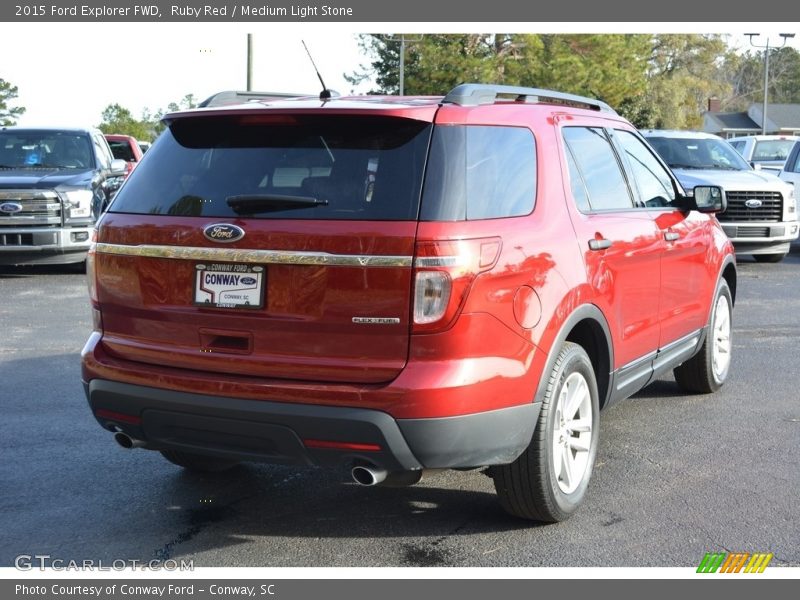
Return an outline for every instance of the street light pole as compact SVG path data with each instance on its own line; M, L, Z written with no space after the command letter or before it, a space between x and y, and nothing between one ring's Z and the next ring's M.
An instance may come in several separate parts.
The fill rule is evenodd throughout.
M399 68L399 95L404 95L405 91L404 81L405 77L405 54L407 42L413 43L421 41L423 36L419 35L409 37L404 34L400 34L399 36L392 34L383 37L388 41L400 41Z
M769 54L770 48L769 37L767 37L766 45L758 45L753 42L753 37L757 37L761 35L760 33L746 33L752 46L756 48L764 48L764 92L762 118L762 134L767 134L767 123L768 93ZM780 35L783 39L783 43L778 48L784 47L788 38L794 38L796 34L782 33Z
M252 91L253 60L253 51L252 34L248 32L247 37L247 63L246 86L246 91Z

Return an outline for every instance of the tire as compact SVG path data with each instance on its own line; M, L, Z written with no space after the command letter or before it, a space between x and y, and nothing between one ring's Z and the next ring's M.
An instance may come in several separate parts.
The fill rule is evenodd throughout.
M162 456L172 463L182 467L190 471L208 473L225 471L237 465L236 461L229 460L174 450L161 450Z
M511 464L492 467L491 471L501 507L507 512L517 517L544 522L558 522L569 518L579 507L585 495L596 455L599 432L599 397L594 370L587 354L581 346L566 341L558 354L552 370L549 374L541 409L533 437L527 449ZM570 418L562 418L564 406L571 399L578 402ZM568 424L574 425L579 421L581 430L567 429ZM567 464L572 470L572 478L568 476Z
M787 253L780 253L776 254L756 254L752 256L757 262L762 263L777 263L782 261L787 255Z
M725 279L720 279L715 297L706 337L699 352L674 370L675 380L683 390L692 393L713 393L721 387L727 378L729 372L732 346L731 335L732 329L731 320L733 303L729 287Z

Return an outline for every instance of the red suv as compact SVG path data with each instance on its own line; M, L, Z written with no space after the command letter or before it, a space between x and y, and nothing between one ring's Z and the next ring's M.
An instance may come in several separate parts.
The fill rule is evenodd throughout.
M516 516L554 522L573 514L585 494L597 450L600 409L630 395L673 368L678 385L691 392L711 392L721 387L729 372L736 273L732 247L713 214L726 206L720 187L698 185L689 196L635 129L606 105L595 100L536 89L467 84L437 98L360 97L259 102L174 113L166 117L167 130L112 203L98 229L88 271L95 328L83 352L83 379L91 410L122 446L157 450L174 463L190 469L218 470L246 460L295 465L351 465L354 480L364 485L415 483L426 469L489 467L503 508Z

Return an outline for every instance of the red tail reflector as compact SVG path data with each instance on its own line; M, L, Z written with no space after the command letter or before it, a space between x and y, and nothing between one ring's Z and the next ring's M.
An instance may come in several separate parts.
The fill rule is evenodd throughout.
M137 416L120 413L104 409L99 409L95 411L95 415L99 418L122 422L134 425L141 425L141 418Z
M374 444L356 443L320 440L306 439L302 442L307 448L320 449L351 450L355 451L376 452L382 451L380 445Z

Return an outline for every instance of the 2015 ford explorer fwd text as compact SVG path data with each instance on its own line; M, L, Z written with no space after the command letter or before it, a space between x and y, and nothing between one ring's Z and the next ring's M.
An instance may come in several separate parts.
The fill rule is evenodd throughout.
M187 469L219 470L247 460L296 465L350 465L354 481L366 485L415 483L426 469L488 467L503 507L513 515L548 522L569 518L585 497L597 450L600 409L631 394L673 368L678 384L690 392L713 392L723 384L729 372L736 273L732 247L713 215L726 205L720 187L698 186L690 197L633 127L600 101L542 90L467 84L437 98L368 97L279 100L174 113L148 160L134 171L100 223L88 266L95 328L83 352L83 380L94 417L124 446L152 449Z

